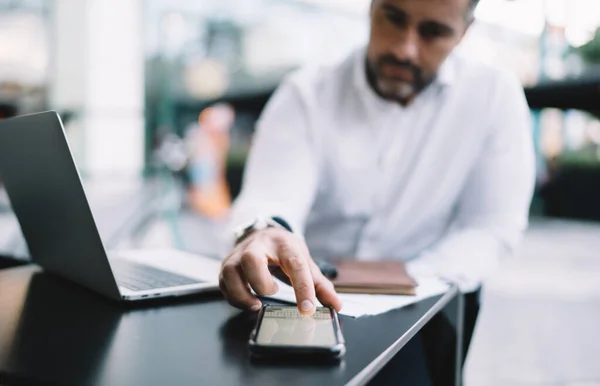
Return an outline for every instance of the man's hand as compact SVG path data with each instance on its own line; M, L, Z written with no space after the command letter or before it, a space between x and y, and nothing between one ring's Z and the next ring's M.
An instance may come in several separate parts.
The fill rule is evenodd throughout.
M269 270L269 266L279 266L289 278L294 289L299 311L305 315L311 315L316 311L317 298L323 304L333 307L337 311L341 310L341 303L334 289L333 285L320 271L310 256L308 249L305 243L294 235L284 230L275 228L268 228L254 233L235 247L233 251L223 262L219 279L220 289L229 303L236 307L255 311L260 309L262 303L250 292L250 286L259 296L273 295L279 290Z

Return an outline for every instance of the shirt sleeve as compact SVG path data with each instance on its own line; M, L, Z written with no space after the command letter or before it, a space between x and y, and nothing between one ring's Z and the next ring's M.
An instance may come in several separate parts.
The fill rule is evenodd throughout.
M231 248L233 240L233 230L252 221L258 216L266 217L279 216L286 220L299 235L303 232L307 216L315 197L318 183L319 158L315 138L311 134L306 106L303 102L298 88L288 78L280 86L270 100L258 121L246 165L241 191L233 206L228 228L229 238L225 243Z
M494 272L499 263L501 256L512 253L527 226L529 209L535 183L535 160L532 139L531 117L522 88L516 79L507 77L500 84L496 97L492 101L494 108L491 115L491 126L480 155L464 186L456 208L456 214L449 232L440 242L407 264L408 271L415 276L430 274L457 283L463 292L468 292L476 289L484 279Z

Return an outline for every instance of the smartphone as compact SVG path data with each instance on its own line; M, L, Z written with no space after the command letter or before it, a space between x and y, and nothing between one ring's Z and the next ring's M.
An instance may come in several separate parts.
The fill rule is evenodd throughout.
M256 326L251 335L249 343L250 352L253 357L262 358L302 357L314 359L341 359L345 353L345 344L337 314L334 310L328 307L318 307L314 314L309 317L301 315L296 306L286 306L264 305L259 313Z

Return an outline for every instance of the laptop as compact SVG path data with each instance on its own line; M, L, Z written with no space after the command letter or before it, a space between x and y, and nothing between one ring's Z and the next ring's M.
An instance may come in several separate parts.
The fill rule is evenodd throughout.
M49 111L0 121L0 175L27 244L32 260L46 270L70 280L109 298L122 301L132 301L177 296L217 290L220 264L218 260L173 249L107 251L102 241L77 168L71 153L60 117L55 111Z

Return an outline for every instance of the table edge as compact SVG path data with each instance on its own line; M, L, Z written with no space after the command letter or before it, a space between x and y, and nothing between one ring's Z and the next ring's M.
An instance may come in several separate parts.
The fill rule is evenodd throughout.
M448 291L405 333L401 336L385 350L350 380L346 385L353 386L364 385L372 379L400 350L411 339L422 329L422 327L447 305L459 292L458 286L452 285Z

